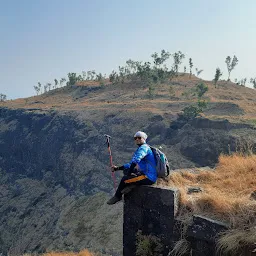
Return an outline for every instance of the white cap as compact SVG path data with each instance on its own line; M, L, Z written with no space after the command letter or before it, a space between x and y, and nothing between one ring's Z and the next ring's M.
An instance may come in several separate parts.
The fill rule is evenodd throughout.
M135 133L134 137L141 137L145 140L146 140L148 136L147 135L145 132L139 131Z

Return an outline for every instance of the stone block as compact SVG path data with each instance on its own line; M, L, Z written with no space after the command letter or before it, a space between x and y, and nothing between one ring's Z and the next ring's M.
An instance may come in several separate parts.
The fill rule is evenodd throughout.
M123 256L136 256L136 235L139 229L141 230L143 235L153 235L159 238L165 249L163 253L163 256L168 254L170 247L173 235L174 218L178 210L179 194L178 190L174 190L152 186L139 186L124 196L124 210L123 233Z
M212 242L214 243L215 241L216 236L221 232L227 230L227 225L221 222L197 215L196 214L193 218L193 224L188 227L187 234L188 237L192 237L197 239L198 240L202 240Z

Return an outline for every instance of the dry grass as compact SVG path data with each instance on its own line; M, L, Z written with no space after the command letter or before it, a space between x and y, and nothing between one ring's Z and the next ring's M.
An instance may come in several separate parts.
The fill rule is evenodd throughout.
M77 253L69 252L50 252L42 254L41 256L98 256L95 254L90 252L86 249L84 250L83 250ZM22 255L25 256L30 256L30 254L24 254L26 255Z
M51 109L58 110L81 110L82 107L85 110L93 107L93 109L97 106L108 109L116 108L116 104L113 108L112 104L117 103L125 104L125 108L128 112L135 103L137 111L141 106L141 102L143 99L143 107L142 111L149 109L153 112L165 114L167 105L173 101L170 95L170 83L172 84L174 100L173 102L184 102L191 103L197 101L196 97L192 97L191 93L199 82L204 82L209 88L204 98L213 103L227 102L236 104L245 112L244 115L238 117L247 120L256 120L256 106L255 102L256 96L256 90L236 85L231 82L221 81L217 89L211 81L205 81L194 76L189 79L189 74L182 74L170 82L156 86L155 92L157 96L153 101L146 96L148 93L148 88L144 88L142 82L126 82L123 84L112 85L107 79L103 81L105 86L100 86L100 83L96 81L82 81L77 83L76 87L100 87L100 90L88 92L86 96L76 99L72 93L78 88L72 87L65 87L54 89L47 93L40 95L22 99L11 100L4 102L0 102L0 106L12 108L37 108L47 110ZM226 119L231 120L237 120L237 115L231 111L227 113ZM182 107L180 109L172 110L173 114L180 112ZM190 95L187 99L183 94L186 93ZM216 114L219 119L221 117L217 110ZM164 99L165 104L162 103Z
M203 213L227 222L233 227L239 226L243 223L246 225L251 218L253 219L256 209L256 202L249 199L251 194L256 188L256 155L244 156L240 154L235 154L230 156L220 155L218 165L214 171L201 171L193 173L186 171L178 172L172 174L168 182L168 186L180 188L181 194L181 203L190 209L195 213L199 214ZM190 195L187 192L188 187L199 187L203 189L203 193L198 193ZM243 215L243 219L238 219Z
M250 229L246 230L230 230L227 232L222 234L222 235L218 241L218 251L222 254L220 255L225 255L231 252L235 255L243 255L243 254L246 250L250 250L251 251L256 250L256 227L251 227Z
M190 252L191 248L190 249L190 244L186 239L182 239L178 241L175 245L173 249L169 254L168 256L172 256L171 255L175 256L179 256L186 255Z
M256 155L249 155L245 156L237 153L229 156L220 155L219 162L215 170L211 171L198 170L177 172L172 174L168 182L168 186L179 188L181 193L181 210L178 216L182 219L192 218L192 214L197 214L209 217L213 219L221 221L228 224L230 228L226 233L222 235L219 241L219 246L222 251L237 251L252 245L256 242L256 200L250 200L251 193L256 190ZM187 194L188 187L199 187L203 189L203 192L199 193Z

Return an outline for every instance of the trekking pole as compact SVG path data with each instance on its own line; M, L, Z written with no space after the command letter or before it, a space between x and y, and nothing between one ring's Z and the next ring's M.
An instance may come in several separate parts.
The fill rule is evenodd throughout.
M108 149L110 160L110 167L111 175L113 180L114 186L115 192L116 190L116 181L114 172L112 172L111 168L113 165L112 155L110 145L110 139L112 137L106 134L104 136L106 137L107 141L106 141Z

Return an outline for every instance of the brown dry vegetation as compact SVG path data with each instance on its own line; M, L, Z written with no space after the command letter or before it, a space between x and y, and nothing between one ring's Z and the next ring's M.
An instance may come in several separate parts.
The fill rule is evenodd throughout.
M244 111L244 115L239 115L231 108L226 114L214 113L208 114L207 117L212 118L225 118L231 121L249 122L248 121L256 122L256 90L238 85L232 82L220 81L216 89L212 81L205 81L194 76L190 77L186 74L173 79L172 81L159 85L155 85L155 96L153 100L148 97L148 88L140 82L126 82L123 84L111 84L108 80L104 81L104 87L95 81L84 81L78 82L76 86L70 87L62 87L40 95L22 99L11 100L4 102L0 102L0 106L6 106L12 108L33 108L61 110L81 110L92 109L97 110L104 109L113 110L120 106L126 111L135 111L150 112L162 114L169 112L173 114L179 113L182 108L178 105L174 108L169 106L170 104L179 104L196 102L197 98L191 95L199 82L203 82L208 86L209 90L205 93L204 98L208 101L214 103L232 103L237 105L240 109ZM83 88L97 88L100 90L92 90L82 97L75 98L72 94L78 87ZM170 94L170 85L174 90Z
M176 172L172 174L169 180L165 185L172 187L178 187L181 193L181 210L178 216L188 222L193 213L209 217L213 219L221 221L227 224L230 228L227 233L223 234L219 241L219 248L225 252L230 251L234 252L239 250L241 247L250 246L256 243L256 200L251 199L250 196L256 189L256 155L251 154L246 156L237 153L233 155L220 155L219 162L215 170L184 170L180 172ZM199 187L204 191L200 193L187 194L188 187Z
M243 156L239 154L233 154L235 155L227 156L221 155L219 158L219 163L214 171L199 171L196 173L192 173L188 171L177 172L172 174L168 182L168 186L177 187L181 188L181 203L189 208L195 213L204 213L208 215L214 214L214 217L220 220L228 222L233 227L241 227L241 225L248 225L251 218L255 221L256 205L256 201L250 200L250 195L256 188L256 155ZM203 193L189 195L187 192L187 187L200 187L203 189Z
M86 249L84 250L83 250L77 253L69 252L50 252L42 254L41 256L96 256L99 254L95 254L90 252ZM25 256L30 256L30 254L24 254L26 255L22 255Z

